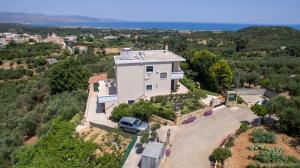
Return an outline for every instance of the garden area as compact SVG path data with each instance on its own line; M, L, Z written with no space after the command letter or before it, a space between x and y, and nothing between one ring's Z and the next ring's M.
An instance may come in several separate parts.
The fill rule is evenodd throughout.
M101 137L99 132L95 134L95 130L90 130L90 134L86 134L81 138L74 136L75 124L71 122L63 121L55 119L51 124L49 131L45 135L41 136L38 142L34 145L27 145L17 149L13 156L15 164L14 167L49 167L51 164L51 167L104 167L119 168L122 164L123 152L130 140L129 138L125 138L115 133L104 133Z
M299 150L292 147L292 143L297 139L290 137L285 134L276 133L270 130L266 127L251 128L249 127L245 128L245 125L240 128L235 137L229 139L225 145L225 147L230 148L230 152L231 154L226 161L225 164L226 167L235 168L245 167L249 168L268 167L296 167L300 165L300 155Z
M151 100L150 100L159 110L160 111L164 112L165 111L172 111L173 113L176 111L174 111L177 105L178 110L180 110L182 115L187 114L196 110L198 110L204 108L204 105L200 103L199 98L200 100L200 95L198 95L192 92L190 92L186 94L174 94L163 96L159 96L151 97ZM164 118L164 114L162 114L158 113L158 115Z
M138 102L131 105L127 104L121 104L113 109L111 119L118 122L122 117L127 116L132 116L140 119L144 121L148 121L152 115L156 115L165 119L173 121L175 118L175 113L176 109L181 111L181 114L187 114L196 110L201 110L205 106L199 102L199 97L191 92L190 92L186 94L172 94L163 96L159 96L151 97L150 101L145 100L141 100Z

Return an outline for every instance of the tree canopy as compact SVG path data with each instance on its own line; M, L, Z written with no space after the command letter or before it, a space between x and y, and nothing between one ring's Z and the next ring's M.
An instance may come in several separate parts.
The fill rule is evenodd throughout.
M70 91L78 89L84 89L87 87L87 83L89 75L87 69L82 66L80 62L73 58L69 58L64 61L61 62L56 64L52 67L51 68L48 74L48 79L50 88L52 93L57 93L65 91Z
M229 89L232 83L233 77L232 71L230 67L227 62L228 61L223 60L219 60L219 61L212 65L209 69L209 76L211 80L212 81L216 83L219 88L219 90L222 90Z

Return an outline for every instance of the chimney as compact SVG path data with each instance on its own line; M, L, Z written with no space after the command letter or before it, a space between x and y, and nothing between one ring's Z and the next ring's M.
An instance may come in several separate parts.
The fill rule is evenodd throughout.
M166 43L165 46L164 52L167 52L168 50L168 45Z

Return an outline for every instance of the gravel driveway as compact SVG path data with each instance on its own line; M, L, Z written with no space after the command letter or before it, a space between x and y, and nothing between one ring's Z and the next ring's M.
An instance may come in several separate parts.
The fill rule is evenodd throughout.
M226 137L230 134L235 132L239 127L241 121L250 121L257 117L247 108L240 108L230 109L226 107L214 112L212 116L206 117L202 117L198 119L193 123L179 126L176 131L176 134L172 143L171 151L171 155L166 159L163 165L164 168L208 168L210 164L208 158L211 153L223 140Z

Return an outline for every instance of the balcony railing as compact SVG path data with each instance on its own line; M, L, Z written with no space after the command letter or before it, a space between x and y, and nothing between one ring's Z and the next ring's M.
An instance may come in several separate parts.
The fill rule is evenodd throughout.
M116 101L118 100L118 96L116 95L101 96L98 95L98 103L103 103L107 102Z
M182 79L184 75L184 71L182 71L179 67L177 71L175 71L171 72L171 79Z

